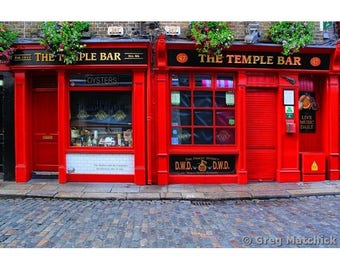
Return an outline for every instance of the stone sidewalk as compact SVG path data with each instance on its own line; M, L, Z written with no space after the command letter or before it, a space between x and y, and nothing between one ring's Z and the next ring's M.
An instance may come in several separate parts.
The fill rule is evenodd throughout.
M0 180L0 196L5 197L31 197L52 198L75 199L108 199L131 200L222 200L255 199L286 198L292 197L334 195L340 195L340 181L306 182L283 183L271 182L256 182L245 185L229 184L212 185L208 184L201 185L183 184L173 184L165 186L150 185L142 186L138 186L132 183L75 183L69 182L65 184L59 184L57 180L43 179L37 179L24 183L17 183Z

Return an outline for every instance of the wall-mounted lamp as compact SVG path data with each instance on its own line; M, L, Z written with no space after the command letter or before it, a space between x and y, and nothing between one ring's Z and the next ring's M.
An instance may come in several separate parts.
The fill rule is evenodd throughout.
M247 30L248 34L245 37L245 42L249 44L253 43L257 43L259 40L260 35L259 28L259 24L249 24L247 28Z

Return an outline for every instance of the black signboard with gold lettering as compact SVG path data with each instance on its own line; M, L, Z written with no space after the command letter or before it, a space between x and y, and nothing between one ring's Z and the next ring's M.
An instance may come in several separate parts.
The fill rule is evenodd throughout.
M85 49L79 56L79 58L76 64L147 64L148 60L147 53L147 49L139 48L134 49L126 48L101 49L95 48L97 49ZM13 65L57 65L64 64L62 57L55 57L51 54L44 50L16 50L12 58L11 63Z
M328 70L330 63L330 54L297 54L285 56L280 53L270 52L253 52L231 51L226 51L218 55L211 55L199 53L195 50L168 49L168 66L187 66L224 67L247 68L263 68L286 69L297 69L320 70Z
M316 130L316 112L319 108L318 104L316 101L315 97L315 93L313 92L300 91L299 94L299 129L301 133L314 133Z
M232 155L225 155L203 156L183 156L171 155L170 158L170 173L173 174L203 174L201 175L208 174L235 174L236 172L235 167L235 163L236 157Z

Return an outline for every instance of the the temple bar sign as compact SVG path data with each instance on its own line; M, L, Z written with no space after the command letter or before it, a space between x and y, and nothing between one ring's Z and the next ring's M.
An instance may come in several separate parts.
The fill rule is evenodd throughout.
M279 53L267 52L243 52L227 51L217 55L212 55L199 53L195 50L177 50L168 50L168 62L169 66L200 66L223 67L254 68L269 68L292 69L326 70L329 70L330 58L330 54L297 54L286 56Z
M120 48L115 49L85 49L79 56L77 60L77 64L147 64L148 57L147 56L147 49L137 48L138 49ZM44 50L17 50L13 56L11 62L12 65L55 65L64 64L62 56L57 56L55 57L51 54Z

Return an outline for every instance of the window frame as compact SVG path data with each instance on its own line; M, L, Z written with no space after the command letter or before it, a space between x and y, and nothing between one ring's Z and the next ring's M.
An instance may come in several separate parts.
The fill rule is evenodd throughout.
M127 86L123 86L119 85L118 86L96 85L92 85L74 86L70 85L70 73L67 77L68 93L67 97L68 103L69 116L68 125L67 148L69 153L98 153L96 152L105 153L132 153L135 147L134 144L135 140L134 135L135 120L134 119L134 104L133 77L133 73L129 72L102 72L98 73L94 72L86 72L86 74L101 75L108 75L106 74L118 75L123 74L121 75L129 74L131 77L131 84ZM76 92L92 92L95 96L96 92L105 93L126 92L130 92L131 98L131 112L131 127L132 145L126 146L113 145L107 146L75 146L71 145L71 131L72 127L71 122L71 94ZM80 71L75 73L81 73Z
M171 72L169 75L169 87L170 91L169 104L170 108L169 121L169 131L170 135L169 144L171 149L181 149L185 147L189 147L193 148L198 147L208 147L212 148L217 147L229 148L236 147L237 139L236 106L237 108L236 97L237 94L235 82L236 82L235 74L231 72L216 72L214 73L201 71L203 72ZM173 125L173 110L186 110L191 112L190 119L191 125ZM212 143L202 143L204 144L195 143L195 129L203 129L206 128L212 130L213 136ZM211 111L212 119L212 125L195 125L195 111L205 111L203 110ZM206 106L196 107L194 99L195 93L200 93L211 92L211 98L212 106L208 107ZM191 129L191 134L190 143L181 143L175 140L174 141L173 130L180 129ZM178 105L173 105L172 100L176 100L177 104L178 104L178 98L173 98L172 96L174 92L179 92L184 91L190 92L190 106L185 107L181 106L181 100ZM232 130L231 135L229 134L231 141L230 143L217 142L217 130ZM229 125L218 125L217 123L218 113L222 113L227 111L230 115ZM179 85L173 85L173 78L177 76L188 76L188 85L183 86ZM218 93L223 93L222 97L228 93L233 93L228 98L228 99L231 104L225 104L225 106L218 106ZM210 76L211 80L210 86L209 82L205 85L197 86L196 79L199 76ZM218 83L218 78L222 78L225 77L224 83L227 82L226 85L219 87L223 82ZM227 96L225 96L225 103L227 100Z

